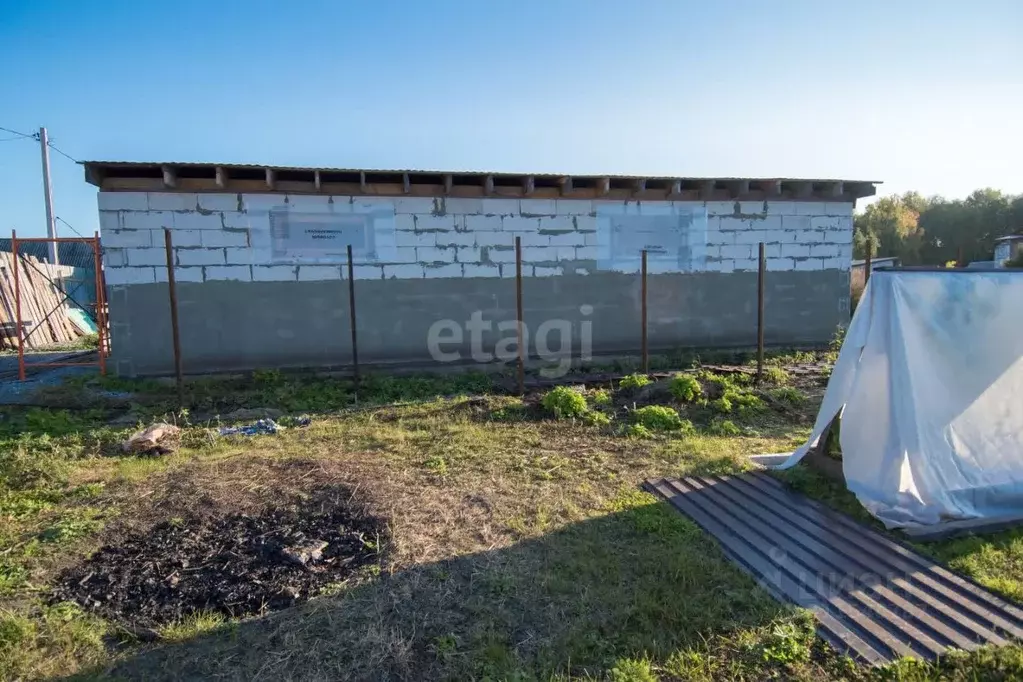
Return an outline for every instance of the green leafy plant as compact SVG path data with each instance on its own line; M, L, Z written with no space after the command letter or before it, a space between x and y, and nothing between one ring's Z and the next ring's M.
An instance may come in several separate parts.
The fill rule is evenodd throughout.
M607 406L611 404L612 400L611 393L605 389L596 389L590 393L590 399L595 406Z
M680 431L692 433L695 429L690 422L681 418L677 411L667 406L655 405L649 405L633 410L630 414L630 418L635 424L639 424L652 431Z
M593 411L588 411L583 417L584 422L590 425L597 426L606 426L610 425L611 421L610 417L605 413Z
M775 401L792 406L799 406L807 403L807 397L798 390L792 387L784 386L780 386L766 390L766 394Z
M641 424L631 424L626 427L625 432L627 437L639 439L649 439L654 437L653 432Z
M763 371L763 378L769 383L779 386L783 386L788 384L790 380L790 375L783 368L775 366L766 366Z
M649 377L643 374L634 373L623 377L619 383L619 388L623 390L633 390L641 388L652 382Z
M544 396L541 401L542 406L557 418L574 418L581 417L589 411L585 398L579 391L569 387L560 386L553 389Z
M650 661L643 659L632 659L624 658L616 661L615 665L609 670L611 682L658 682L658 678L651 669Z
M448 473L448 468L446 460L440 456L433 456L426 460L424 464L426 468L436 474L443 476Z
M737 436L742 434L742 430L730 420L715 419L708 425L707 432L713 435L724 436Z
M676 399L686 402L691 402L702 394L702 388L698 380L693 375L680 373L675 375L671 380L669 384L669 390Z

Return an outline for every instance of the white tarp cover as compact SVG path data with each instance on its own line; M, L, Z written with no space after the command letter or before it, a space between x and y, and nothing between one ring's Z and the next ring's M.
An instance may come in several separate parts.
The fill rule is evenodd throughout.
M850 325L827 388L810 440L778 468L793 467L818 440L832 419L841 412L840 441L846 482L859 501L888 527L935 524L945 520L998 517L1023 513L1023 273L1000 271L941 272L927 271L880 271L872 275Z

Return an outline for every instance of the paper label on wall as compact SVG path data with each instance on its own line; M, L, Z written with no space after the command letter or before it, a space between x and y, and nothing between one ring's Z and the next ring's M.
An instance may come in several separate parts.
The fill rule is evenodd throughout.
M707 236L707 210L703 208L681 208L666 206L662 215L640 215L611 213L603 214L598 210L597 222L599 255L597 264L600 269L627 272L639 271L643 250L647 252L648 268L654 273L702 271L705 267Z
M394 212L391 206L380 206L363 212L349 213L315 212L304 210L295 210L282 206L270 210L270 234L271 260L275 263L347 263L347 246L352 245L353 261L360 263L371 263L378 262L389 254L381 254L393 241Z

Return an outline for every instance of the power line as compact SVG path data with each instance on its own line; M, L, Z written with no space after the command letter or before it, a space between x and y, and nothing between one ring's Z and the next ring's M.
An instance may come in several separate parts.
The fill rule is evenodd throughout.
M0 142L12 141L17 140L26 139L22 137L8 137L10 138L6 138L0 139Z
M52 142L48 143L48 147L75 163L80 163L78 160L56 147Z
M14 130L3 127L0 127L0 131L2 131L16 135L25 138L38 139L38 134L27 134Z
M69 228L76 234L80 237L85 238L82 234L75 229L72 225L62 218L58 216L55 216L55 219L59 221L65 225Z

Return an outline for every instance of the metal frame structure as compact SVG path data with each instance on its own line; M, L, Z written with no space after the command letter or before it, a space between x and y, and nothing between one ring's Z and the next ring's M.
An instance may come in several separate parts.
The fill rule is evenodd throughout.
M94 237L17 238L16 231L12 231L11 243L14 264L15 320L18 354L18 381L25 381L27 368L40 367L92 366L98 366L102 376L106 374L106 359L109 352L106 331L106 301L102 270L99 233L95 233ZM22 318L20 281L19 244L40 243L53 244L55 248L61 243L86 243L92 248L94 258L96 294L96 324L98 332L98 357L96 361L82 362L59 361L55 362L36 362L26 363L25 358L25 343L26 335ZM61 304L70 299L70 295L58 286L57 291L62 295ZM53 314L55 308L47 314L43 321Z

